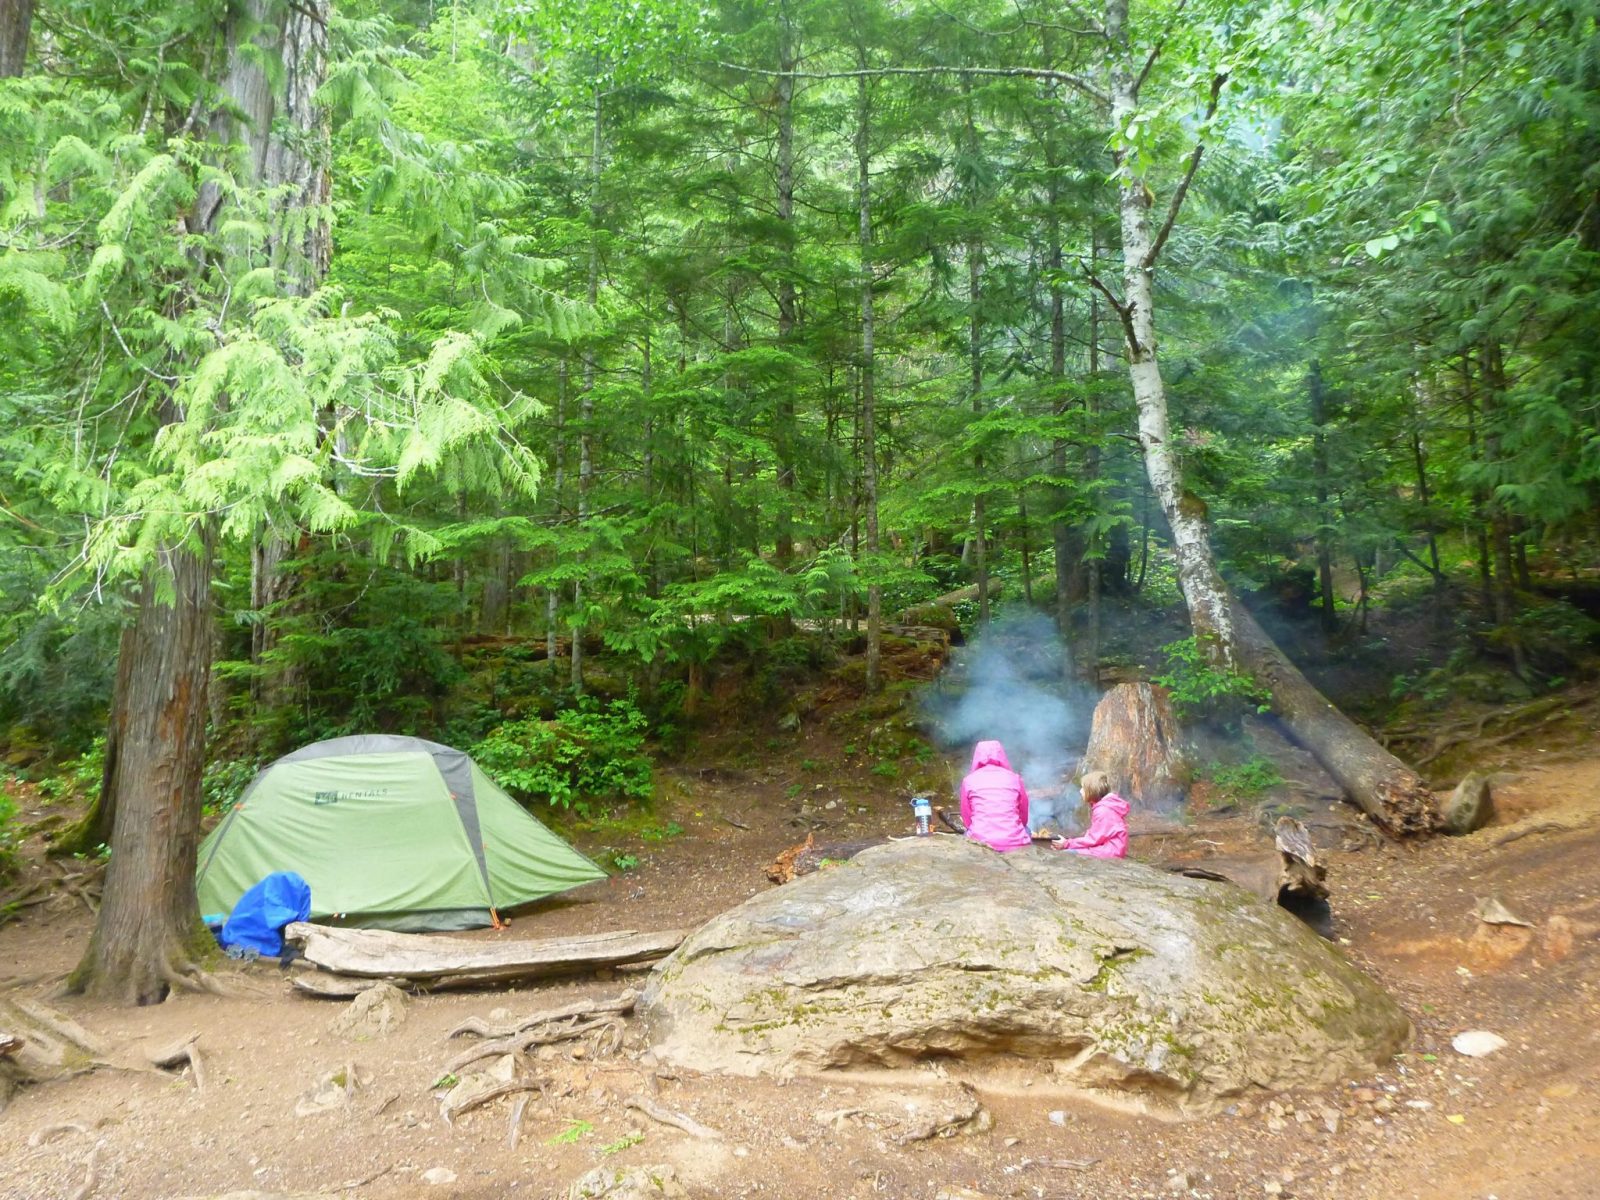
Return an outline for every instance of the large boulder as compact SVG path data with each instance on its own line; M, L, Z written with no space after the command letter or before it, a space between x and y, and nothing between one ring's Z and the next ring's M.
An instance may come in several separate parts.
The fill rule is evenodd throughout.
M889 843L757 897L704 925L654 970L640 1005L658 1059L677 1065L743 1075L812 1073L834 1068L910 1065L924 1059L1043 1059L1071 1085L1147 1093L1170 1106L1203 1110L1219 1099L1247 1091L1324 1085L1382 1063L1409 1038L1410 1023L1386 994L1290 915L1228 884L1184 878L1135 863L1036 849L1002 855L956 837L936 836Z
M1178 807L1184 799L1190 771L1168 693L1163 689L1144 682L1119 684L1110 689L1095 707L1089 739L1080 766L1080 775L1097 770L1109 775L1113 790L1134 804L1165 811Z

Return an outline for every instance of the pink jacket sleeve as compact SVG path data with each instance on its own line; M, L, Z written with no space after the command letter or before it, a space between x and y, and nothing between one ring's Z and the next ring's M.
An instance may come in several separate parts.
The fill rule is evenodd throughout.
M1125 822L1118 816L1108 811L1103 813L1097 808L1092 817L1090 826L1083 835L1067 840L1059 847L1064 850L1082 852L1098 857L1126 857L1129 836Z
M1018 775L1018 812L1022 826L1026 829L1029 823L1029 814L1030 802L1024 783Z
M959 788L959 809L963 826L970 827L972 820L972 802L965 779Z

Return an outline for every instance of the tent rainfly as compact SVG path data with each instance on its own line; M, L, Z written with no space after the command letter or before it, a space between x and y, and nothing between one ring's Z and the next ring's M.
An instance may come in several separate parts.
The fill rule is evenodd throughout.
M493 782L464 752L422 739L385 735L356 735L311 744L277 760L258 773L239 802L201 845L196 882L202 913L228 913L247 889L274 870L298 872L311 887L311 919L399 930L456 930L491 925L498 911L543 898L604 877L606 873L542 825Z

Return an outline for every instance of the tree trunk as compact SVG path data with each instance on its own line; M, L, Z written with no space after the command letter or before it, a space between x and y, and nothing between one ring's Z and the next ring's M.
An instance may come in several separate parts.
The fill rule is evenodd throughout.
M780 75L776 79L777 126L776 211L782 238L780 272L776 290L778 346L786 350L793 344L797 322L797 297L794 279L794 247L796 238L793 217L795 183L793 113L794 75L798 54L787 0L780 0L778 18ZM775 445L778 485L782 493L776 518L776 558L779 569L787 569L793 558L793 510L796 485L795 462L795 406L792 387L784 387L778 403Z
M331 255L331 150L327 110L316 103L315 95L326 79L329 0L309 0L284 9L270 33L257 37L257 44L266 50L269 39L277 43L284 73L270 92L251 86L254 107L245 111L252 145L259 143L261 182L275 190L267 248L282 294L308 297L325 279ZM311 547L297 531L286 538L270 528L262 531L253 552L252 609L262 615L252 632L252 660L260 673L255 695L264 709L281 709L296 702L304 683L304 671L298 663L271 663L269 656L278 643L281 622L297 609L303 579L284 570L283 563ZM270 15L267 0L253 0L249 10L252 21L266 22ZM327 428L334 425L337 415L328 411L321 416ZM290 136L268 136L275 125Z
M870 167L870 88L865 74L858 79L856 133L858 228L860 258L862 483L865 526L865 550L869 566L867 637L865 687L869 694L881 690L881 630L882 588L875 580L879 539L876 453L874 279L873 238ZM860 57L865 68L865 53Z
M559 521L561 513L562 494L565 482L564 427L568 373L567 359L563 356L556 363L556 402L552 434L553 486L551 493L553 500L552 515ZM553 672L557 657L559 608L561 584L553 583L546 588L546 637L547 659Z
M1116 164L1124 264L1124 294L1117 311L1123 323L1128 367L1138 413L1139 436L1150 484L1171 526L1179 576L1196 639L1220 667L1250 670L1265 687L1294 737L1349 791L1353 801L1395 836L1431 831L1437 823L1433 797L1423 780L1324 699L1231 596L1216 566L1209 539L1205 503L1184 488L1180 465L1172 451L1166 397L1157 354L1153 276L1160 249L1150 227L1151 190L1121 154ZM1112 128L1127 129L1138 112L1138 89L1142 55L1134 55L1127 30L1128 0L1107 0L1105 27L1111 50L1110 93Z
M1487 499L1488 530L1493 562L1491 593L1495 621L1500 639L1510 653L1515 674L1525 680L1530 676L1525 651L1515 622L1516 614L1511 519L1503 501L1491 489ZM1497 466L1501 457L1502 406L1506 383L1501 349L1498 343L1491 341L1484 346L1481 371L1484 455L1491 468Z
M16 77L23 73L30 44L31 24L33 13L33 0L0 0L0 78Z
M596 351L591 341L583 350L583 378L579 409L579 453L577 518L580 535L586 532L593 478L592 427L594 407L593 393L596 376ZM592 312L598 301L600 189L603 167L604 137L602 95L596 84L594 95L589 208L591 238L588 269L587 299ZM582 646L584 627L582 620L583 579L574 583L575 622L571 644L571 685L574 692L580 694L584 691L583 658Z
M1305 748L1373 821L1386 832L1397 837L1430 833L1438 826L1436 798L1418 776L1333 705L1302 674L1263 631L1245 607L1235 601L1234 620L1240 665L1270 692L1273 710L1295 742Z
M1308 371L1307 382L1313 429L1313 464L1315 495L1317 507L1316 553L1321 604L1321 624L1326 633L1338 630L1333 583L1331 536L1332 514L1329 508L1328 463L1324 428L1327 420L1324 387L1319 363L1313 360Z
M172 986L195 987L196 956L210 941L200 922L194 885L205 751L206 700L211 658L210 547L196 551L186 548L164 551L143 579L133 624L124 638L117 709L108 741L109 793L115 798L112 848L100 913L88 950L69 980L69 989L126 1003L149 1004L164 1000Z

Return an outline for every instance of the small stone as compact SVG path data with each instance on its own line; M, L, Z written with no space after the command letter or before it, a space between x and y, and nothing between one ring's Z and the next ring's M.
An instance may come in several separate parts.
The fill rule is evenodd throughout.
M1188 1191L1190 1187L1190 1183L1187 1175L1180 1172L1172 1175L1167 1182L1167 1186L1169 1190L1180 1193Z
M1460 836L1471 833L1488 824L1494 818L1494 804L1488 777L1474 773L1461 780L1445 804L1441 814L1441 828L1447 835Z
M1019 1144L1021 1140L1019 1137L1008 1137L1004 1139L1004 1145L1008 1148L1013 1147Z
M436 1167L423 1172L420 1177L426 1184L439 1186L451 1184L457 1181L457 1174L448 1168Z
M838 802L835 800L830 800L823 806L826 811L832 811L838 809Z
M1065 1126L1067 1122L1067 1113L1063 1110L1053 1110L1048 1113L1048 1118L1051 1123L1060 1126Z
M1330 1107L1323 1107L1320 1113L1324 1127L1329 1134L1337 1134L1340 1128L1341 1114L1337 1109Z
M1271 1132L1280 1132L1287 1127L1287 1123L1283 1118L1275 1116L1269 1116L1266 1120L1266 1127Z
M1570 1099L1578 1094L1578 1086L1573 1082L1559 1082L1542 1089L1541 1095L1550 1099Z
M1281 1196L1283 1193L1283 1186L1278 1180L1269 1180L1263 1183L1263 1190L1266 1195L1273 1196Z
M1379 1093L1372 1088L1364 1087L1359 1087L1353 1090L1352 1095L1353 1099L1360 1103L1371 1104L1377 1100Z
M1373 1106L1374 1111L1385 1114L1389 1114L1394 1112L1396 1108L1394 1101L1389 1096L1380 1096Z
M1485 1057L1505 1048L1508 1044L1505 1039L1492 1032L1483 1030L1469 1030L1456 1035L1452 1040L1452 1047L1459 1053L1469 1057Z

